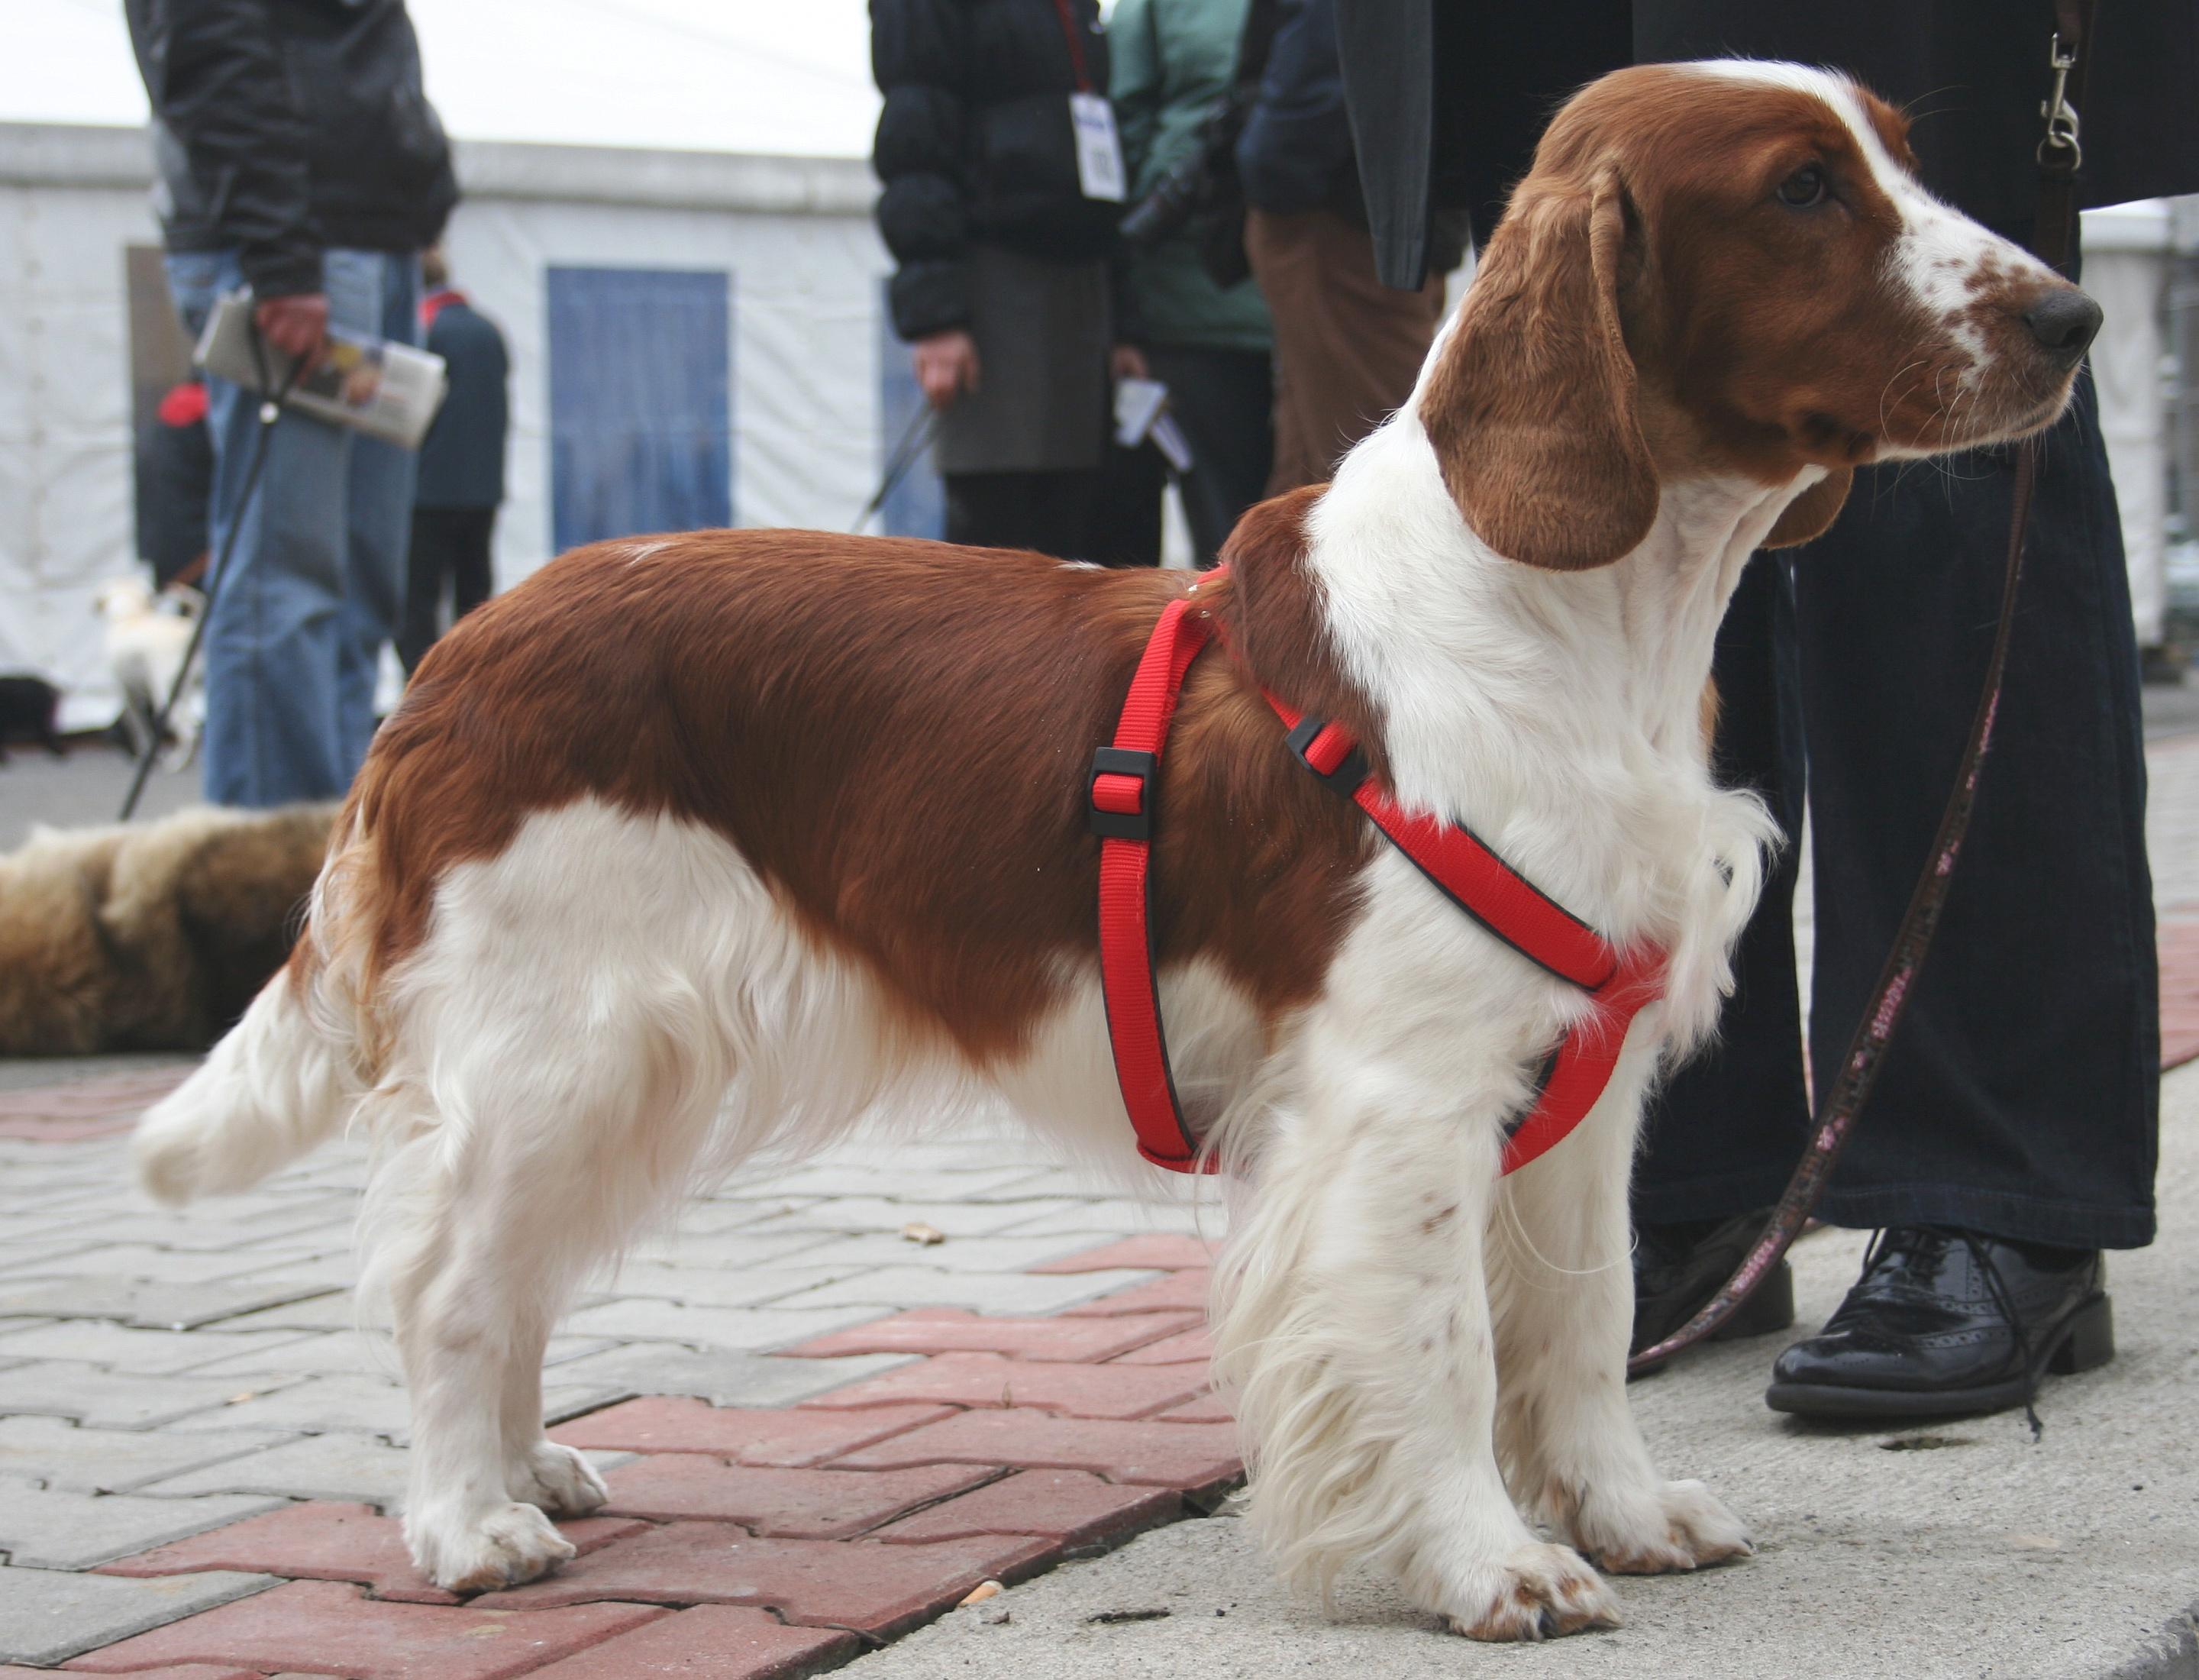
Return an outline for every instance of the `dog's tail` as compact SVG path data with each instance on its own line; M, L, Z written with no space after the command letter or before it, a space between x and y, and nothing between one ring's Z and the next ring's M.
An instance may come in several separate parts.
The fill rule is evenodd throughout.
M342 1125L370 1082L367 1013L359 1006L365 929L354 884L373 876L373 849L352 809L338 819L330 855L313 890L306 925L286 964L262 989L240 1020L182 1086L145 1114L131 1145L139 1181L155 1199L172 1205L248 1187L314 1147Z

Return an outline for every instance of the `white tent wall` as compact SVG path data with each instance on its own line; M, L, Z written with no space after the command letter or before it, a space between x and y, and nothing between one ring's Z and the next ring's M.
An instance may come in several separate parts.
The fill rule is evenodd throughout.
M879 313L887 260L869 218L876 186L862 161L461 142L457 165L465 195L445 238L455 283L505 330L512 358L507 496L496 543L497 586L508 588L551 557L546 271L563 266L724 271L730 288L732 510L736 524L847 527L872 490L879 459ZM141 130L0 123L0 670L37 670L63 687L65 727L99 726L117 709L90 602L98 584L135 564L125 247L159 242L148 198L148 149Z
M2163 376L2171 248L2169 207L2163 201L2144 201L2086 214L2083 231L2083 283L2101 306L2106 318L2091 356L2101 423L2120 512L2138 642L2144 649L2161 647L2165 635L2170 394Z
M131 565L134 546L125 247L159 240L146 200L143 136L133 131L0 125L0 671L36 671L62 686L66 728L103 724L116 709L90 603L97 586Z

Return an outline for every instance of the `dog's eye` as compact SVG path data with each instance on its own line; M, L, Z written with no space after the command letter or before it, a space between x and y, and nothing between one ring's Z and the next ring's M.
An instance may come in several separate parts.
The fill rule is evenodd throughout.
M1827 195L1828 185L1824 171L1821 166L1814 164L1799 170L1782 181L1776 190L1776 195L1782 203L1794 208L1809 208L1823 201Z

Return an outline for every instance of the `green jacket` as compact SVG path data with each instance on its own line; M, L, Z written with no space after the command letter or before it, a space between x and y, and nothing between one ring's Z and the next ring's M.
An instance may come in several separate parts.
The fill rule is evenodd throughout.
M1118 0L1109 25L1110 91L1129 175L1131 203L1141 200L1177 163L1193 154L1206 113L1229 89L1249 0ZM1272 347L1272 327L1257 285L1249 279L1226 290L1216 286L1199 262L1195 238L1187 231L1129 258L1127 281L1141 321L1143 340L1154 344L1265 352Z

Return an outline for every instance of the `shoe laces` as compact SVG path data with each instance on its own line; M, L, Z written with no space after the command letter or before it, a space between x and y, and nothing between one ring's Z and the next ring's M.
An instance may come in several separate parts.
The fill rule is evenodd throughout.
M1868 1280L1883 1259L1892 1255L1935 1254L1959 1240L1984 1280L1989 1298L2009 1327L2027 1388L2022 1408L2035 1443L2043 1437L2043 1424L2033 1405L2033 1348L2027 1329L1993 1256L1992 1240L1968 1229L1920 1226L1879 1228L1874 1233L1863 1261L1862 1279Z

